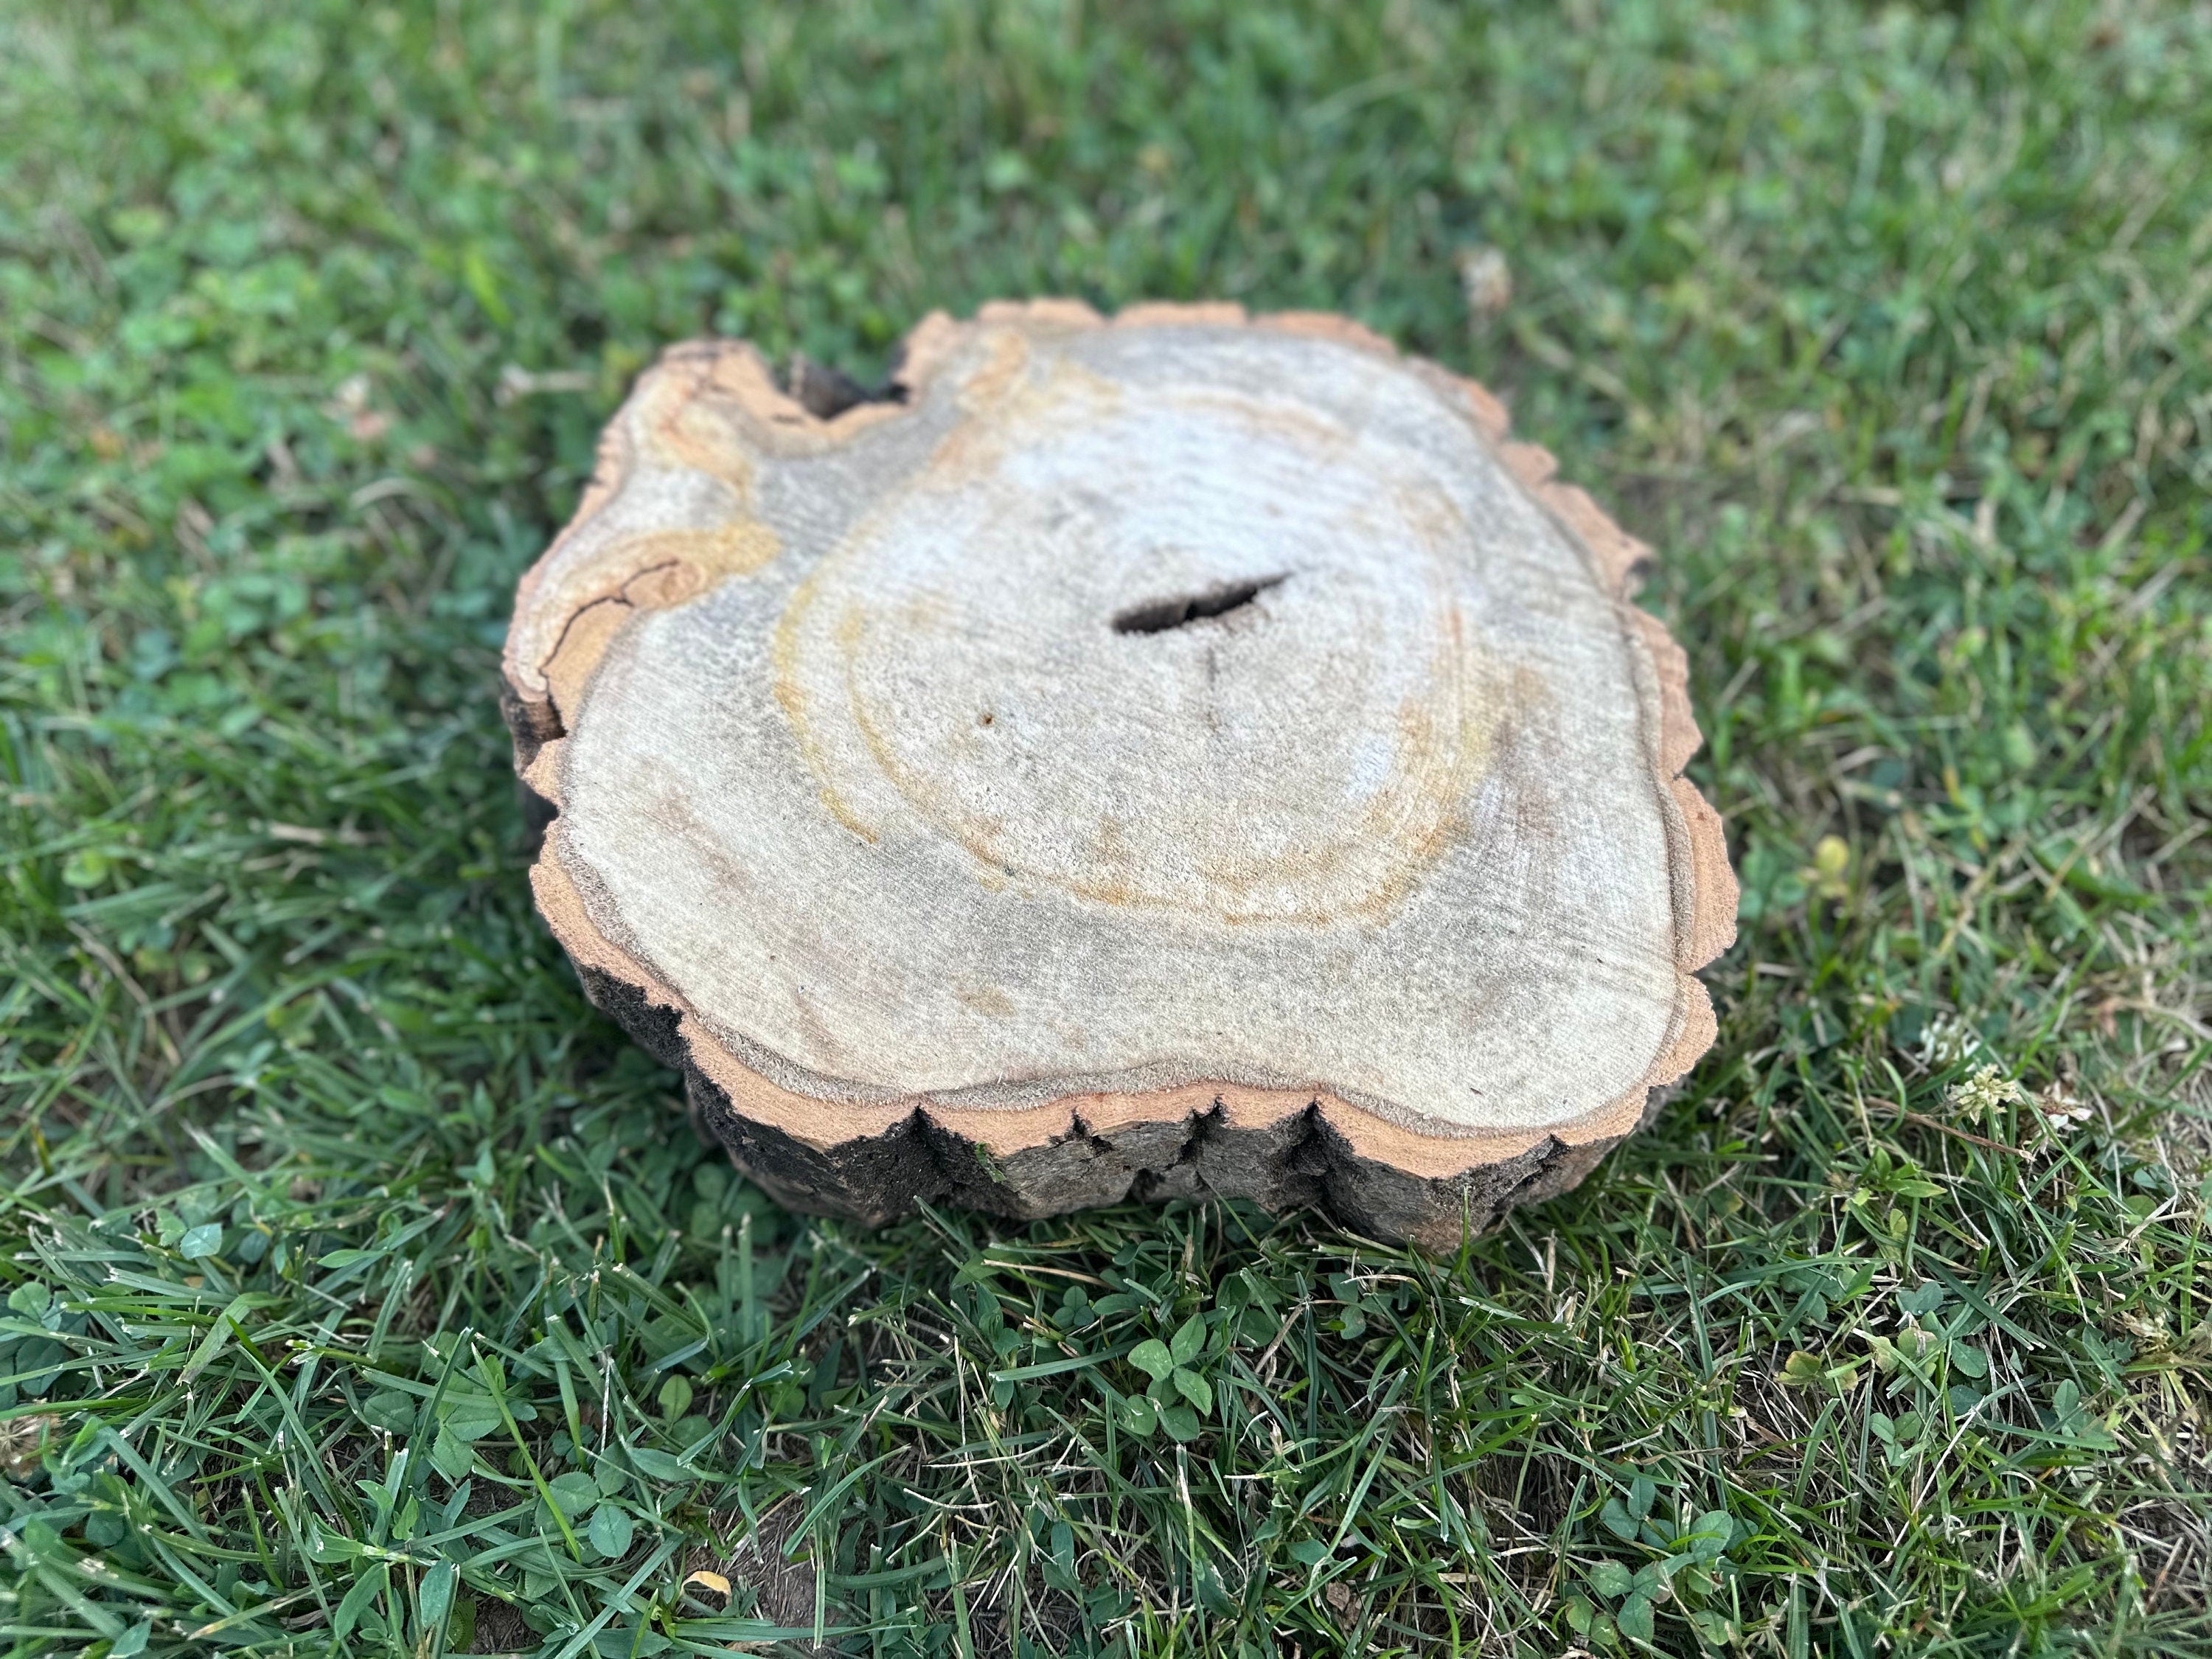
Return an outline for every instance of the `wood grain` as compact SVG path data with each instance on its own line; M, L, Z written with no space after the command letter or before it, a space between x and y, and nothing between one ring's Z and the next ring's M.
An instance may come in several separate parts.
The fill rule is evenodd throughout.
M1107 321L1073 301L1038 301L926 320L908 340L895 398L820 418L781 392L752 347L712 341L673 349L616 415L577 518L521 582L505 661L504 701L525 781L553 817L532 877L539 906L599 1004L687 1078L696 1109L753 1175L793 1205L884 1220L927 1199L1028 1216L1136 1196L1243 1194L1273 1207L1316 1204L1365 1231L1445 1246L1510 1206L1577 1181L1711 1042L1712 1011L1694 971L1733 940L1735 894L1718 817L1679 773L1698 744L1680 650L1629 594L1644 554L1535 447L1510 442L1496 399L1340 319L1149 305Z

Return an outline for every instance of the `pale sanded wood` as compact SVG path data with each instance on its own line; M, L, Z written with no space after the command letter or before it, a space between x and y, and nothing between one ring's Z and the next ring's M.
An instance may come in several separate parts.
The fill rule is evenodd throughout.
M819 416L782 392L750 345L712 341L672 349L615 416L578 517L521 582L505 662L506 705L526 783L556 813L532 878L540 907L599 1002L688 1077L696 1107L753 1173L790 1202L881 1219L930 1198L1032 1215L1136 1194L1244 1193L1272 1206L1313 1202L1369 1231L1437 1243L1579 1176L1710 1044L1713 1015L1694 972L1733 939L1735 890L1717 817L1680 771L1698 744L1681 652L1627 595L1643 551L1507 427L1494 398L1337 318L1146 306L1106 322L1079 304L1046 301L926 321L909 340L893 398Z

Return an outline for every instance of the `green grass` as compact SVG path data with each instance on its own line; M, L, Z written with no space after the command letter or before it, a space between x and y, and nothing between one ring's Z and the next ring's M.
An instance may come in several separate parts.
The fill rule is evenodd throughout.
M1105 4L59 6L0 4L0 1138L11 1189L0 1220L0 1523L8 1654L708 1654L781 1639L854 1655L1485 1653L2019 1654L2212 1652L2208 1213L2212 997L2212 13L2176 5L1569 7ZM1656 1125L1589 1182L1439 1263L1248 1209L1115 1210L1021 1228L948 1212L874 1233L783 1214L700 1149L665 1074L591 1012L530 908L494 670L512 582L575 502L598 422L660 343L716 329L872 374L923 312L1036 291L1336 308L1505 392L1519 423L1660 551L1650 601L1687 647L1710 746L1693 771L1723 811L1745 886L1742 942L1711 971L1721 1041ZM1135 1344L1177 1337L1208 1398L1188 1441L1146 1419ZM1512 302L1469 312L1460 266L1480 246L1504 253Z

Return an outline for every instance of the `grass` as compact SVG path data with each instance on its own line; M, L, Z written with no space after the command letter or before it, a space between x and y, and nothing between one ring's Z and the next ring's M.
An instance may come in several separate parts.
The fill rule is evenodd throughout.
M821 1645L842 1655L2135 1654L2212 1651L2212 1469L2207 1457L2212 850L2212 15L2197 6L1970 3L1955 8L1127 4L40 6L0 5L0 1136L10 1190L0 1218L0 1637L9 1654L673 1654ZM1247 1209L1111 1210L1027 1227L930 1213L879 1234L783 1214L700 1149L664 1073L591 1012L532 913L493 677L511 583L576 500L598 422L660 343L716 329L871 374L924 311L1036 291L1337 308L1508 393L1519 423L1661 552L1648 600L1687 646L1710 745L1693 771L1725 813L1745 890L1741 943L1711 970L1721 1041L1656 1125L1581 1188L1438 1262ZM1151 1340L1197 1380L1188 1419L1141 1406Z

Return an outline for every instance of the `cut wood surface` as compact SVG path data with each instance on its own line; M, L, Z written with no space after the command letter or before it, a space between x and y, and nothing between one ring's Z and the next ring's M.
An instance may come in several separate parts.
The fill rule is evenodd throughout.
M597 1003L687 1078L696 1108L754 1177L788 1204L882 1221L928 1200L1029 1217L1117 1199L1218 1194L1324 1207L1354 1229L1437 1245L1580 1178L1710 1044L1714 1018L1694 971L1733 939L1735 890L1717 817L1680 772L1698 745L1680 651L1628 594L1642 550L1523 444L1487 393L1334 317L1247 317L1235 307L1140 307L1107 322L1079 304L1043 301L926 320L909 339L891 398L787 395L750 345L711 341L672 349L615 416L578 517L521 582L505 659L506 705L526 782L555 814L532 875L538 904Z

